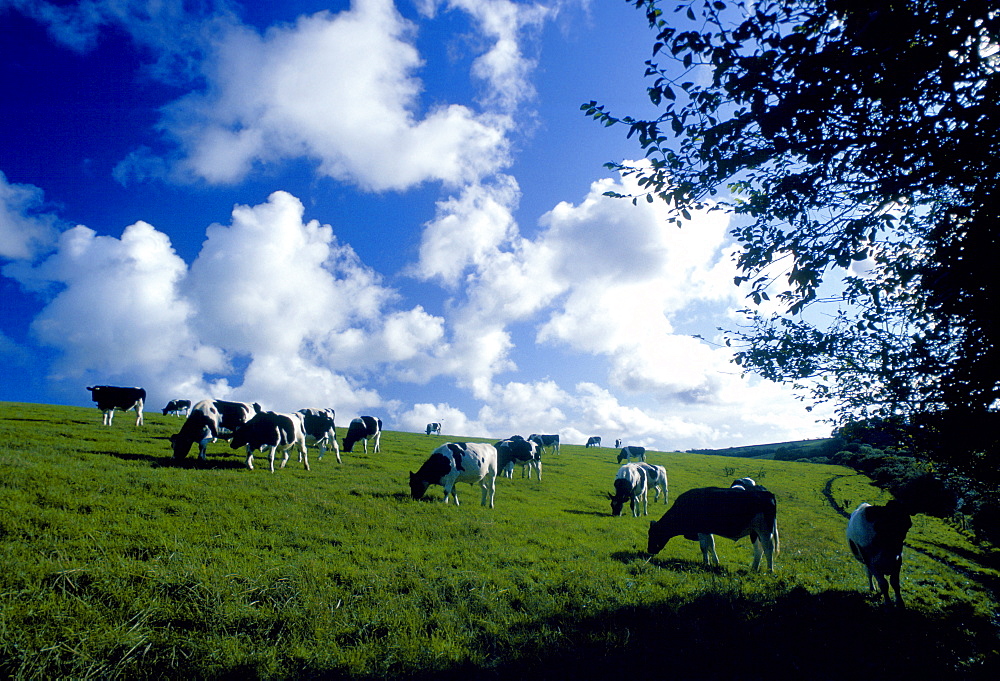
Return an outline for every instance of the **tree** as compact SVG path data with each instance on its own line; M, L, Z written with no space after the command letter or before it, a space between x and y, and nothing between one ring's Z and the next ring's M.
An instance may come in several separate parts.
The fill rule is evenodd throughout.
M1000 90L1000 11L994 2L929 0L758 0L708 0L677 3L670 19L657 0L626 0L644 12L656 35L647 69L648 95L660 115L650 121L616 116L595 101L581 107L604 125L625 124L646 154L646 164L607 166L636 177L644 193L631 200L667 201L680 225L696 208L732 211L732 234L740 246L736 284L748 286L746 325L727 333L738 365L775 381L795 381L815 401L834 401L842 419L934 416L935 432L954 436L947 425L986 417L1000 403L1000 291L998 229L1000 214L1000 119L996 104ZM995 440L966 443L977 452L995 446Z

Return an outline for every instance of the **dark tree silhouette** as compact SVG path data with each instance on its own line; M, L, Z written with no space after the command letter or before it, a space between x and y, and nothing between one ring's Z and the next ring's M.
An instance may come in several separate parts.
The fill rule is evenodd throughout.
M928 422L926 448L963 435L957 458L994 449L998 434L968 430L995 412L1000 398L1000 292L998 228L1000 213L1000 10L994 2L927 0L761 0L753 3L724 0L672 3L669 15L656 0L628 0L644 13L656 35L646 67L650 97L660 115L649 121L614 115L597 101L582 105L587 114L606 125L624 124L646 154L646 163L607 166L635 176L643 193L629 198L670 203L680 225L696 208L732 211L733 236L741 246L736 283L748 287L746 325L727 332L739 365L766 378L797 383L811 400L834 402L842 420L900 417Z

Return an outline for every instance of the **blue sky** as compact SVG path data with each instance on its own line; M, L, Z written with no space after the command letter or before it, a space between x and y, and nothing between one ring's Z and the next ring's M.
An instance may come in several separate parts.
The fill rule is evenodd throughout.
M664 224L664 207L605 198L603 192L630 188L601 165L641 153L621 128L606 129L583 116L579 105L594 98L621 113L651 114L642 73L653 41L642 14L619 0L371 0L269 3L91 0L72 4L0 0L0 400L90 405L87 384L142 385L154 410L174 398L253 399L276 411L332 405L342 423L359 414L381 415L389 429L420 430L427 421L443 421L445 434L485 436L559 431L567 442L583 442L590 434L663 449L730 446L826 436L830 430L784 387L740 376L715 328L735 325L743 294L734 285L727 217L698 214L680 231Z

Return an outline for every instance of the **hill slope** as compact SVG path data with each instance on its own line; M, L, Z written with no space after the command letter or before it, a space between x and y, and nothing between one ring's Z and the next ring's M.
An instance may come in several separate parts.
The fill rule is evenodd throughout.
M386 431L380 454L345 454L342 466L329 456L306 471L295 461L272 475L264 466L250 472L223 441L212 446L207 464L171 459L167 439L182 420L150 413L143 428L120 415L108 429L95 409L0 403L0 632L0 677L198 678L505 678L536 673L561 678L608 678L636 665L676 678L752 678L810 678L969 678L997 671L996 573L962 536L937 519L916 516L902 572L906 613L882 611L844 543L845 513L862 501L879 502L880 492L847 468L651 451L649 461L668 467L671 500L690 487L727 484L735 476L750 475L777 494L782 544L775 574L749 573L749 544L718 540L722 568L704 568L696 543L677 538L649 562L644 552L646 529L667 507L658 504L648 518L610 517L607 496L617 467L614 450L564 446L562 455L544 458L543 480L499 479L494 510L479 506L479 491L462 485L460 507L440 504L440 488L431 487L432 500L412 501L405 481L437 444L464 438ZM880 636L858 636L871 625Z

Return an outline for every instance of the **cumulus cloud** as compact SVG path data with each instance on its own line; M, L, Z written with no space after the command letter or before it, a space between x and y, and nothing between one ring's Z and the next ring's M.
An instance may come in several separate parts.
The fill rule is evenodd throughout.
M58 377L68 378L98 375L125 377L155 376L157 381L185 383L191 371L177 369L187 365L197 372L218 371L224 367L223 355L216 349L199 341L188 327L193 308L180 294L180 285L186 272L186 266L173 250L167 237L147 223L139 222L126 228L120 239L103 236L84 226L75 227L61 234L55 253L21 278L26 284L46 282L58 291L32 323L32 330L40 342L61 351L53 369Z
M294 25L274 26L262 35L250 27L235 23L220 31L202 67L206 88L186 95L166 108L161 128L178 142L182 156L179 167L187 175L214 183L230 183L240 180L256 165L303 157L315 160L322 174L372 190L405 189L430 180L457 186L491 174L509 163L507 132L512 120L502 113L477 112L461 104L442 104L424 112L420 99L422 85L417 75L423 61L413 45L414 26L399 14L391 0L355 0L348 11L301 16Z
M119 238L101 235L82 225L63 232L51 255L35 267L24 266L12 272L22 285L49 298L31 328L38 341L60 352L53 370L55 379L118 380L142 385L163 399L179 396L237 397L256 400L272 408L299 409L303 402L350 411L392 404L366 385L369 374L391 367L400 377L427 380L444 332L444 321L420 308L392 309L399 294L381 283L381 276L362 264L350 246L338 244L331 226L304 220L302 202L286 192L275 192L262 205L234 207L231 224L208 226L203 248L190 267L176 254L167 236L144 221L128 226Z
M4 173L0 170L0 257L12 260L30 260L48 250L54 243L57 236L56 218L53 214L41 211L44 205L44 195L41 189L32 185L9 183Z
M551 270L567 292L561 307L553 311L539 329L538 341L565 345L583 352L607 356L611 361L610 381L620 389L702 401L711 399L721 383L713 378L730 357L677 330L676 323L694 305L713 305L722 314L736 302L731 251L727 238L728 219L724 214L707 212L694 215L682 230L666 226L666 207L658 203L638 205L602 196L609 189L625 193L634 188L604 180L594 183L587 197L578 205L562 202L540 220L546 230L538 237L552 255Z

